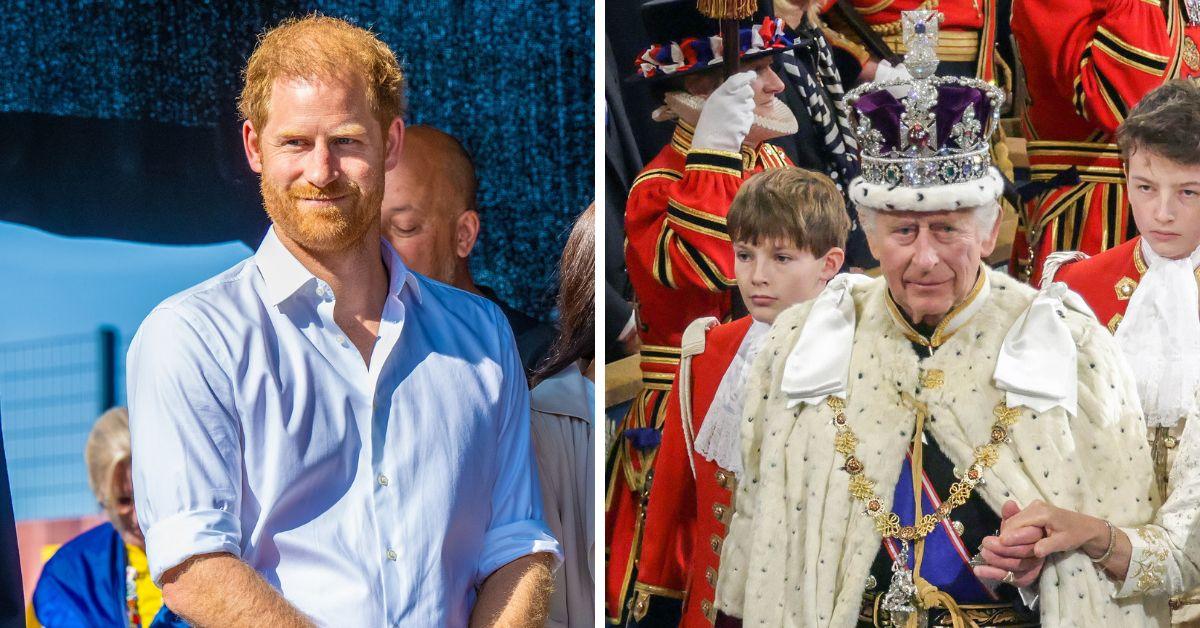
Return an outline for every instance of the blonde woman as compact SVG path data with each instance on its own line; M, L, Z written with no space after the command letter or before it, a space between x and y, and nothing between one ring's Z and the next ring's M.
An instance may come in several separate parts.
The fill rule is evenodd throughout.
M115 407L100 415L89 434L84 452L90 488L110 521L81 534L62 546L45 565L33 595L29 624L36 626L149 626L155 628L186 625L163 605L161 592L150 579L143 535L138 523L133 499L132 464L128 412L124 407Z

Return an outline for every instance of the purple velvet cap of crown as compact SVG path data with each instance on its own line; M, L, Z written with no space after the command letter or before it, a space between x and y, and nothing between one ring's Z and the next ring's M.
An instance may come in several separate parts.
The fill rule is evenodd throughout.
M951 128L960 121L968 107L974 107L975 119L986 123L992 112L992 106L987 94L979 88L952 84L937 85L937 103L932 109L936 122L936 137L939 145L930 148L936 151L945 148L967 149L972 147L951 146ZM886 89L878 89L862 95L854 104L860 116L869 119L873 128L881 133L883 138L882 153L901 152L901 117L907 106Z

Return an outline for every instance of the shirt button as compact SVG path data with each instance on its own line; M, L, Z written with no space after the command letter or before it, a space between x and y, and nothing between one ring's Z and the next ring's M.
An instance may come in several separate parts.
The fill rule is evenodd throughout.
M386 555L389 561L397 561L397 554L393 549L388 549Z
M389 486L389 480L387 476L383 474L380 474L378 480L380 485L385 486Z

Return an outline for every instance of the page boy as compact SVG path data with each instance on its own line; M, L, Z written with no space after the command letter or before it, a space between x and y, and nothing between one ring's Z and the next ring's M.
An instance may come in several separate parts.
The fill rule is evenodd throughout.
M736 285L750 315L721 325L711 316L693 321L683 334L680 371L669 394L663 436L652 480L631 615L635 624L647 626L710 626L715 616L713 597L722 541L731 512L731 491L740 472L740 424L745 378L778 312L816 296L841 268L850 224L840 192L827 176L792 166L756 174L740 188L728 212L728 226L734 249Z

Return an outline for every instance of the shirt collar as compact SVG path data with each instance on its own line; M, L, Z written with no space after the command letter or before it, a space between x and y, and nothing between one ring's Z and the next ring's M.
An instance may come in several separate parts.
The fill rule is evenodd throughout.
M293 295L303 287L316 278L279 240L272 225L254 256L255 262L262 275L270 305L277 306ZM417 302L421 303L422 295L416 275L409 271L393 248L385 240L381 239L381 253L389 278L389 294L398 297L405 285L409 286Z
M382 258L388 271L389 281L389 294L398 298L406 285L408 286L418 304L422 303L422 294L417 275L408 269L398 254L386 239L381 238L381 250Z
M575 417L591 423L594 410L591 403L594 398L594 384L581 373L577 364L573 363L539 383L531 394L530 406L533 410L551 414L556 414Z
M267 295L271 305L277 306L295 293L315 277L291 252L286 249L276 234L273 225L268 231L255 255L255 263L263 277Z
M936 349L948 340L971 319L983 306L990 292L990 284L986 267L981 264L975 284L963 301L952 308L937 325L928 338L918 332L897 305L889 291L886 292L886 305L894 320L909 341Z

